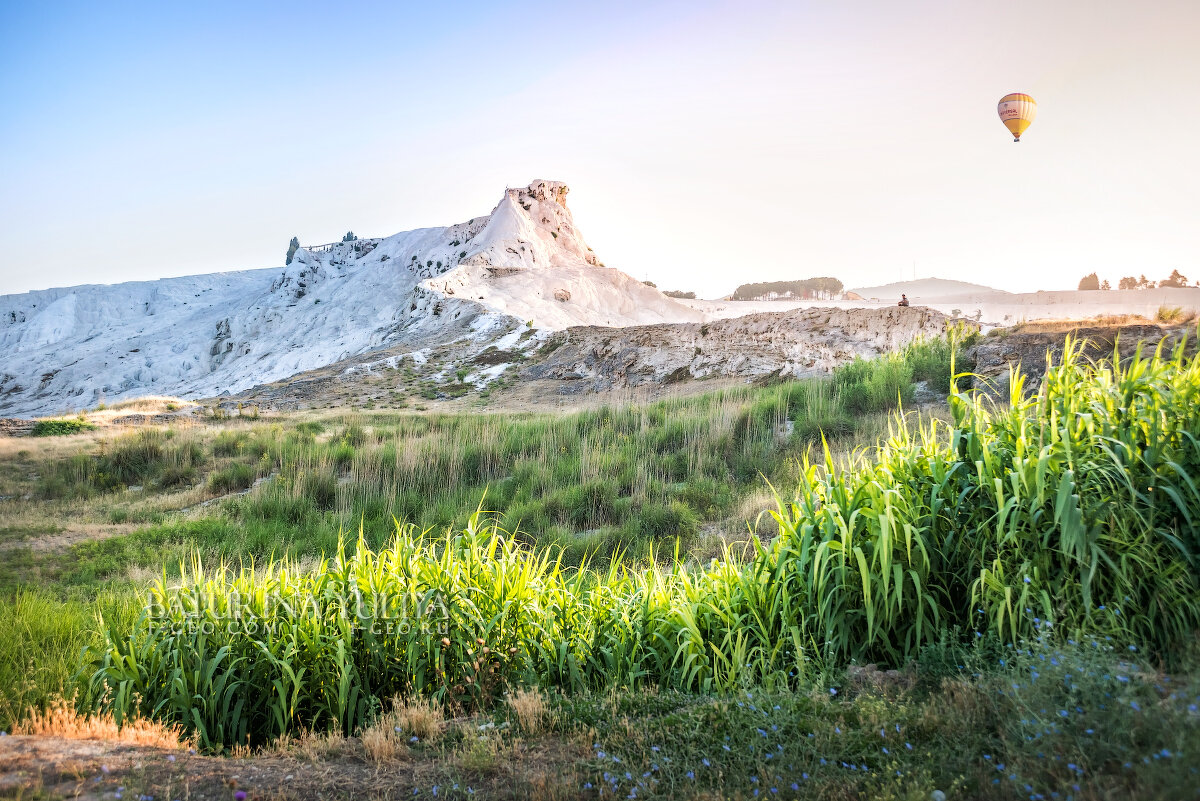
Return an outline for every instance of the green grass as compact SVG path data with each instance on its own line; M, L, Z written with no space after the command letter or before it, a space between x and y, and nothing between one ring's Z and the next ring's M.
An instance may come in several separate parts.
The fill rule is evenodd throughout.
M884 431L868 410L889 408L888 395L911 397L911 385L875 378L891 360L850 364L832 380L808 380L764 388L735 388L637 407L605 408L562 416L477 414L431 415L385 414L345 415L297 424L245 422L218 432L150 430L103 441L91 449L33 466L40 477L33 492L46 501L86 500L107 505L106 517L113 522L155 519L119 493L129 486L142 486L146 497L202 486L210 495L231 495L269 478L252 493L214 506L206 515L252 531L252 540L276 539L274 553L315 554L327 549L339 531L363 526L374 546L385 542L394 518L436 531L462 526L482 501L529 544L566 546L565 561L578 565L589 552L603 557L619 551L644 560L653 546L682 538L687 552L705 522L724 521L739 513L743 498L761 489L763 478L779 486L797 481L796 461L825 438L844 445L870 443ZM954 330L945 338L915 343L903 352L901 380L937 371L948 389L951 352L961 351L970 338ZM858 389L872 386L872 400L862 402ZM848 374L869 374L860 382L845 382Z

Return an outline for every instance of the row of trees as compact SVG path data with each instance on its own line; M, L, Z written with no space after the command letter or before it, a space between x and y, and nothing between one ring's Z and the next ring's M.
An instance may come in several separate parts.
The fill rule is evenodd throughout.
M1169 277L1157 283L1147 279L1144 274L1137 278L1130 276L1119 279L1117 288L1122 290L1133 289L1180 288L1189 286L1188 279L1176 269L1172 271ZM1078 290L1108 290L1112 289L1108 280L1100 281L1096 273L1091 273L1082 278L1078 286ZM1196 282L1199 287L1200 282Z
M729 298L733 300L748 300L763 299L771 296L780 297L811 298L821 297L828 298L841 294L844 288L843 284L839 279L831 277L816 277L801 280L764 282L741 284Z

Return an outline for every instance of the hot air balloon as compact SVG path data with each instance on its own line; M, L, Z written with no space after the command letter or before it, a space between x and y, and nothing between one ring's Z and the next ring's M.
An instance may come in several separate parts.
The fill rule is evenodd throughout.
M1021 136L1035 119L1037 112L1037 103L1030 95L1022 93L1010 93L1001 98L998 105L998 115L1005 126L1014 136L1014 142L1019 142Z

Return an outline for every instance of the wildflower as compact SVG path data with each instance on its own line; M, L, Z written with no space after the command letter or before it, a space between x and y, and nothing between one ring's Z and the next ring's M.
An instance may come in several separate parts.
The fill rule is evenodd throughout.
M831 687L829 690L830 695L835 697L838 693L838 692L836 688Z
M234 797L236 801L245 801L246 797L246 792L240 790L235 793Z

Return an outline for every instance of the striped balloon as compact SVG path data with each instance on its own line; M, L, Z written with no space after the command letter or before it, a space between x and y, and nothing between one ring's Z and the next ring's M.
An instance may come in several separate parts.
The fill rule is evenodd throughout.
M1019 142L1020 137L1034 120L1037 113L1037 103L1030 95L1022 93L1011 93L1000 99L998 106L998 113L1002 122L1014 136L1014 141Z

